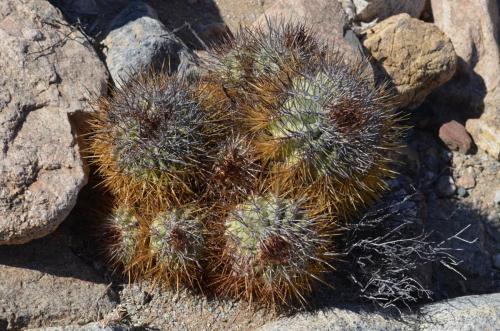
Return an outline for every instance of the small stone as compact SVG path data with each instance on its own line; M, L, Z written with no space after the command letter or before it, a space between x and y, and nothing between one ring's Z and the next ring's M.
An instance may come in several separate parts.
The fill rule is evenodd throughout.
M498 190L496 190L494 198L494 201L495 205L500 205L500 189Z
M462 187L466 189L470 189L475 187L476 185L476 180L473 173L469 171L467 171L464 175L459 178L456 183L458 185L456 186Z
M493 259L494 260L493 263L495 268L500 269L500 253L499 253L495 255Z
M445 123L440 127L439 132L439 138L447 145L449 149L454 151L458 151L464 154L470 153L472 146L472 140L468 133L463 125L456 121L452 120L452 121Z
M443 176L438 179L436 187L439 196L444 197L449 197L455 194L457 188L452 177L450 176Z
M458 187L457 191L457 195L461 198L463 198L467 196L468 194L466 189L462 187Z

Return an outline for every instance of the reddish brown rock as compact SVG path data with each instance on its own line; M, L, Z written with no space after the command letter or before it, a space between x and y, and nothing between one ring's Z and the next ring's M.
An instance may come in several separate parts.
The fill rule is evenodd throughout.
M458 151L465 154L470 153L472 145L472 140L470 136L463 125L456 121L452 120L452 121L445 123L440 127L439 132L439 137L451 150Z

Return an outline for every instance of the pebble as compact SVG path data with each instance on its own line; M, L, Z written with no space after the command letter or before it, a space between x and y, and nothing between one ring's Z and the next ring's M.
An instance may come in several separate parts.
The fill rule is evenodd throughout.
M468 194L467 190L463 187L458 187L457 191L457 195L461 198L463 198L467 196Z
M456 193L457 188L452 177L450 176L442 176L438 179L436 187L438 194L442 197L449 197Z
M496 190L494 198L494 201L495 205L500 205L500 189L499 189L497 190Z
M469 171L468 171L458 179L456 183L458 185L456 186L462 187L466 189L471 189L475 187L476 185L476 180L473 173Z
M467 132L465 128L462 124L458 122L453 120L442 125L439 130L439 137L451 150L458 151L464 154L470 153L473 144L470 136Z

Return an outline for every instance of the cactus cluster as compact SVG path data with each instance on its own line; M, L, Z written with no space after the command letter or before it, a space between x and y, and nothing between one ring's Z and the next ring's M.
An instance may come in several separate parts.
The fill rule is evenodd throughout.
M363 66L348 65L341 56L315 37L312 31L298 24L281 23L276 25L269 23L265 30L244 30L211 50L206 72L196 81L188 83L181 77L146 71L99 103L98 112L93 120L90 149L104 185L116 198L117 208L109 223L118 235L112 236L111 258L134 276L152 279L163 285L208 288L222 295L274 304L287 304L296 300L304 302L315 284L335 261L336 239L345 223L362 208L376 199L385 188L385 180L393 175L387 150L397 148L402 130L385 90L370 83L363 75Z

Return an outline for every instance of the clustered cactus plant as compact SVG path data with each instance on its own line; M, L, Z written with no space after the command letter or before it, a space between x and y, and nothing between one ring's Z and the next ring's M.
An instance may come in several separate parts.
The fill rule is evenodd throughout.
M269 24L265 30L245 30L212 50L206 73L195 82L188 83L181 77L146 71L100 102L98 113L92 122L91 148L94 162L103 178L103 185L114 194L118 206L109 223L115 232L110 257L131 274L138 277L150 277L164 285L214 288L218 294L275 304L305 301L314 284L335 263L336 241L342 224L346 224L353 215L376 199L385 188L385 180L393 175L388 150L398 147L402 129L384 88L375 87L363 76L363 66L352 66L300 24Z

